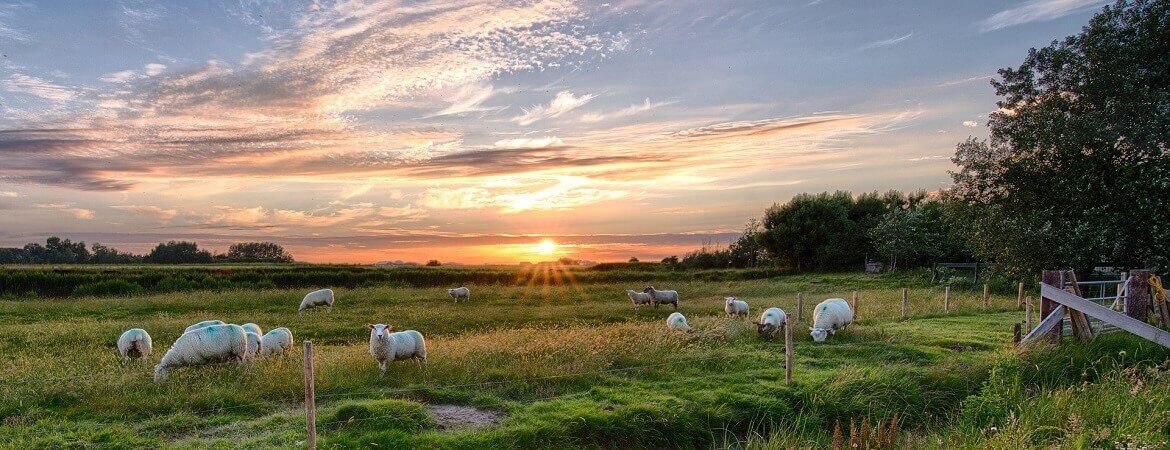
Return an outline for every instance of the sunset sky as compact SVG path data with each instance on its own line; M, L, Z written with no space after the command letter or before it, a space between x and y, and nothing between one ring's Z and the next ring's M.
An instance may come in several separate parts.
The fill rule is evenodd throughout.
M1018 65L1031 48L1076 32L1105 2L1080 0L944 1L530 1L69 1L0 3L0 246L18 246L54 235L141 252L164 240L185 239L222 252L232 241L269 240L285 245L300 261L361 263L395 259L507 263L571 256L594 260L657 259L708 243L726 244L748 219L800 192L937 188L948 185L953 145L969 136L986 137L985 123L996 99L988 81L998 68Z

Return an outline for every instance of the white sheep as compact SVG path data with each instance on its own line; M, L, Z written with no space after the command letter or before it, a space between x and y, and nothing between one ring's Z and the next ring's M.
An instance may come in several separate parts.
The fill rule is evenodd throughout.
M254 333L259 336L263 336L264 334L261 329L261 327L254 323L246 323L241 325L246 331Z
M823 342L829 334L835 334L836 329L844 329L853 321L853 313L852 309L846 300L839 298L833 298L820 302L814 309L813 323L810 329L811 335L816 342Z
M678 312L674 312L669 315L666 322L667 322L668 329L684 331L690 334L693 330L687 323L687 321L684 315Z
M334 301L334 292L330 289L320 289L306 294L300 304L298 312L302 313L308 310L321 306L326 307L327 311L331 311Z
M470 301L470 290L465 286L460 287L452 289L447 289L447 293L457 302L461 299Z
M249 345L246 333L241 326L232 324L208 325L188 332L180 336L162 358L154 370L154 382L161 382L167 379L171 370L182 367L227 362L234 360L241 364L247 359L249 352Z
M189 326L184 330L184 333L191 331L195 329L204 327L212 325L222 325L226 322L219 320L205 320Z
M124 362L129 363L132 359L143 358L148 359L152 352L152 340L150 335L144 330L140 328L134 328L128 330L121 334L117 342L117 348Z
M248 355L247 359L254 360L259 359L260 355L262 342L261 341L261 336L251 331L244 331L248 342Z
M738 297L725 297L725 313L729 316L740 316L745 317L749 315L749 306L747 302L739 299Z
M370 324L370 354L378 362L380 373L384 375L389 362L410 359L419 365L426 360L426 346L423 336L418 331L412 330L397 332L390 332L391 328L384 324Z
M754 323L757 325L757 332L761 335L770 338L776 338L779 334L783 332L786 325L786 313L781 309L777 307L772 307L765 310L758 321Z
M281 356L291 350L294 342L292 332L287 328L281 326L270 331L261 337L261 353L264 358L280 354Z
M657 290L652 286L648 286L642 291L651 295L652 303L656 310L659 304L665 304L669 303L673 305L676 310L678 307L679 295L677 291L669 290Z
M637 307L643 305L649 305L651 302L651 295L647 293L630 290L626 290L627 295L632 302L634 307Z

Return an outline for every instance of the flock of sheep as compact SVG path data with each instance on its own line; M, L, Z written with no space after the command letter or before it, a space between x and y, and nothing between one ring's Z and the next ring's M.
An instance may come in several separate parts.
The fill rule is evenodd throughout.
M814 309L813 323L809 331L815 342L822 342L831 334L835 334L836 330L846 328L853 320L853 311L848 302L840 298L832 298L820 302ZM648 286L641 292L626 290L627 294L635 308L645 305L652 305L656 308L661 304L672 304L677 310L679 298L678 292L671 290L657 290L652 286ZM780 307L770 307L765 310L758 321L754 322L760 335L770 338L774 338L784 331L786 314ZM750 312L749 303L737 297L725 297L724 311L728 316L739 317L747 317ZM676 311L669 315L667 319L668 329L690 332L694 331L688 324L684 315Z
M154 382L166 381L171 371L178 368L235 361L239 363L282 355L293 348L293 334L287 327L280 327L265 333L255 323L229 324L219 320L206 320L187 327L154 368ZM387 324L370 324L370 355L378 364L380 372L383 376L390 362L410 359L420 365L425 362L427 353L423 335L415 330L393 332ZM847 327L853 320L853 310L844 299L832 298L820 302L815 308L810 334L816 342L823 342L827 336ZM151 336L142 328L134 328L124 332L117 341L117 349L125 362L140 358L149 359L153 348ZM671 304L677 310L680 297L676 290L660 290L648 285L642 292L627 290L627 294L634 306ZM756 323L758 334L773 339L785 330L786 313L777 307L766 308ZM305 295L298 309L299 314L321 306L331 311L335 296L331 289L320 289ZM748 303L736 297L725 297L724 313L733 317L747 317L750 312ZM667 318L667 329L693 332L684 315L676 311ZM470 300L470 288L462 287L446 290L455 301Z

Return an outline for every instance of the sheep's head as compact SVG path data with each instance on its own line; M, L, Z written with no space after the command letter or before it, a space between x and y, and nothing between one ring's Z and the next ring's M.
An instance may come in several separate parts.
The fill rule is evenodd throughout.
M814 328L810 328L810 334L815 342L823 342L827 337L830 331L826 329Z
M737 300L737 297L725 297L725 304L729 306L733 304L733 302Z
M765 323L758 322L754 322L757 327L757 332L760 334L770 334L773 330L773 325Z
M648 287L644 288L642 292L647 293L652 293L655 289L651 286L646 286Z
M390 333L391 327L387 325L383 324L369 324L368 326L371 330L371 337L375 337L380 339L385 338Z

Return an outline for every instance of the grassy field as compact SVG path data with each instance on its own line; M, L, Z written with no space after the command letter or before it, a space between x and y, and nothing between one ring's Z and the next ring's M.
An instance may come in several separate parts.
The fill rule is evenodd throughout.
M1022 319L1014 296L993 296L990 310L984 312L978 291L953 290L952 313L942 314L942 289L914 277L875 277L848 274L795 276L741 281L678 281L657 287L678 289L695 334L668 333L663 322L670 309L632 308L623 291L644 286L638 282L529 283L474 286L471 302L454 304L441 288L373 286L338 290L334 311L296 315L303 289L202 290L118 297L0 300L0 418L0 447L128 448L295 447L305 443L301 352L284 359L178 370L166 384L152 383L149 364L121 365L114 346L119 333L130 327L145 327L155 339L155 362L187 324L210 318L291 328L297 340L313 339L316 351L317 426L321 447L407 447L457 448L540 447L830 447L835 443L874 446L1017 448L1023 446L1165 448L1170 431L1169 351L1115 334L1084 344L1038 349L1021 356L1010 349L1011 323ZM783 344L760 339L749 322L722 317L722 295L738 295L750 301L754 315L771 305L795 312L797 291L806 293L806 308L829 296L845 297L860 290L859 322L822 344L812 344L805 325L796 329L794 384L784 384ZM398 361L383 378L369 355L367 322L421 331L428 339L429 362L423 367ZM438 405L468 406L498 416L498 423L479 429L461 428L432 413ZM910 286L910 320L900 319L901 286Z

